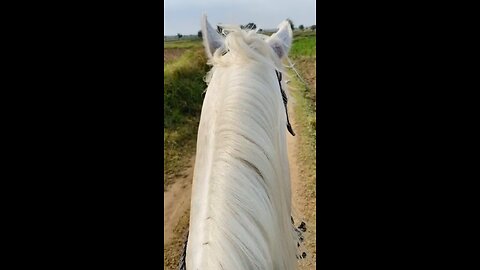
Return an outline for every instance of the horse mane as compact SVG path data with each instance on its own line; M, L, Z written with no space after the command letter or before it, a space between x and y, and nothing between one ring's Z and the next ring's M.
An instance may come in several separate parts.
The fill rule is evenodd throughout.
M194 265L200 269L296 269L296 235L291 222L291 192L286 143L286 114L275 71L282 71L282 63L266 40L267 36L261 35L253 31L246 31L234 26L223 26L226 35L224 48L217 49L208 63L213 66L206 78L208 86L202 110L197 142L197 151L192 192L190 227L188 246L187 269Z

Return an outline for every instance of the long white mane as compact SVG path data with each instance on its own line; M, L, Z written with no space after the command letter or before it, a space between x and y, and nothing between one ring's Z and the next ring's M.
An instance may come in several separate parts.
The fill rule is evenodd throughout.
M289 23L282 23L276 36L268 37L234 27L224 27L228 32L225 38L216 33L204 18L202 30L209 62L213 67L207 76L208 87L203 105L197 140L197 152L193 182L189 236L186 257L186 266L188 270L243 269L296 269L296 234L291 223L291 189L286 144L286 114L275 70L282 71L281 58L285 56L291 43L291 32ZM290 37L290 43L283 41L284 30Z

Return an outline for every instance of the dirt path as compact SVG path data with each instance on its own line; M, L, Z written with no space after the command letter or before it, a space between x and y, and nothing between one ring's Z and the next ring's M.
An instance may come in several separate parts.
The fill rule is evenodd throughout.
M192 157L188 168L168 189L164 194L164 246L169 245L174 237L175 236L174 231L175 228L178 224L180 219L189 209L190 205L192 181L193 177L193 173L194 163L195 159Z
M164 253L164 269L174 270L178 269L178 261L185 234L188 227L191 192L191 186L193 177L194 157L191 160L191 165L164 193ZM311 220L307 219L302 215L302 211L307 207L312 207L307 205L308 201L305 198L305 186L302 180L298 157L298 141L299 135L294 137L287 133L287 139L292 187L293 206L296 211L297 217L304 219L307 224L307 231L305 245L308 257L300 262L299 269L315 269L315 239L310 238L315 236L315 224ZM290 120L295 132L295 117L293 109L295 101L292 97L289 101L289 116Z
M190 159L190 164L186 170L178 177L172 185L170 185L164 193L164 269L171 270L177 270L180 254L185 238L185 234L188 229L190 208L191 194L195 156Z
M316 246L316 221L303 214L310 210L316 205L311 205L312 201L307 199L305 195L307 190L306 186L304 182L306 178L301 176L303 171L300 164L299 153L299 136L301 136L298 129L295 129L296 125L296 121L293 107L294 108L296 105L295 99L291 96L288 103L289 120L297 135L292 137L288 132L287 135L287 145L289 160L289 164L292 187L292 203L293 213L296 218L302 220L306 223L307 231L304 236L305 236L304 249L307 254L307 257L299 262L298 270L311 270L316 269L316 254L315 250Z

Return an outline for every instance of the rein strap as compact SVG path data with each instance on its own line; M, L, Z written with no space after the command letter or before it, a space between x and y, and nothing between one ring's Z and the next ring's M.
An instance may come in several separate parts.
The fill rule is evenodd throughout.
M284 105L286 113L287 121L287 129L292 136L295 136L295 134L293 130L289 121L287 105L288 99L286 94L282 87L281 83L282 77L282 73L276 70L275 70L278 80L281 93L283 100Z

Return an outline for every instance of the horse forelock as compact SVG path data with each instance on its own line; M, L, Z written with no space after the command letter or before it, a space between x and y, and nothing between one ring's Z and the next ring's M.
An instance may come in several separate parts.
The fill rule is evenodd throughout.
M222 27L226 34L224 46L215 51L212 58L208 63L214 66L219 65L229 65L235 63L244 63L248 61L253 61L262 62L265 64L269 65L274 69L281 70L282 68L281 62L271 46L268 44L267 40L270 36L259 34L252 30L247 30L241 29L237 26L226 25Z

